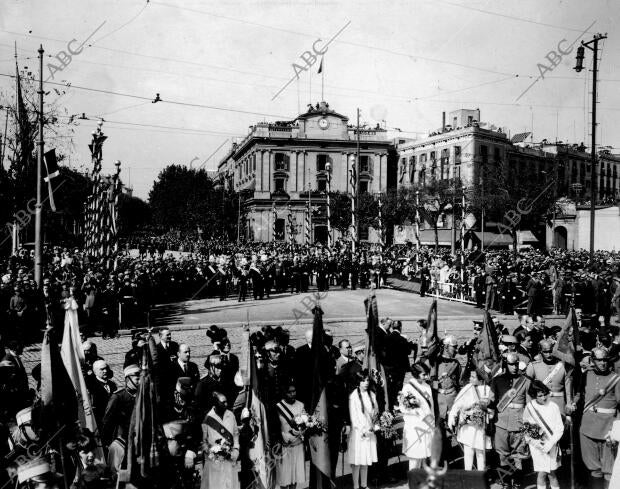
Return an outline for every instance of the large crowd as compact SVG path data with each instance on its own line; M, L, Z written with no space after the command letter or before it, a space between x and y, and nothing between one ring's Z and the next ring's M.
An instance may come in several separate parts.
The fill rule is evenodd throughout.
M311 408L312 364L312 331L306 332L306 344L292 348L287 330L267 327L252 335L270 439L282 449L275 461L276 486L291 488L305 483L308 441L326 424L334 477L339 458L351 467L354 489L368 487L369 476L385 482L394 478L387 461L394 454L409 460L409 468L420 468L430 455L436 426L442 431L445 458L456 468L483 470L503 488L520 489L526 470L538 472L537 489L567 487L568 479L588 473L590 488L614 487L620 464L614 464L620 425L613 424L620 410L620 296L617 253L598 252L593 259L583 251L470 251L464 256L407 246L351 251L343 245L332 249L259 243L241 244L207 243L203 252L172 255L156 248L122 253L109 264L89 257L78 249L47 249L41 292L37 288L31 272L32 256L23 250L8 259L2 280L3 316L0 345L0 429L9 443L1 447L9 478L52 485L53 469L41 469L41 478L20 476L15 457L40 441L33 415L40 400L40 367L30 372L37 389L30 389L28 375L20 358L25 341L39 341L45 326L61 335L67 310L78 310L85 358L83 370L100 436L82 430L72 446L74 457L71 478L73 487L105 487L124 477L127 435L142 370L143 351L152 341L143 331L151 304L191 297L211 297L221 300L267 299L273 293L300 293L310 289L385 287L390 276L420 281L420 294L451 295L445 284L467 285L470 299L486 311L521 312L521 324L510 332L499 322L475 322L472 338L461 344L451 334L441 339L441 354L430 356L426 333L415 342L403 335L401 322L383 319L375 334L375 352L386 374L382 377L364 367L368 344L354 344L325 330L321 377L327 380L328 420L316 420ZM156 377L159 400L157 407L168 446L160 487L251 487L257 473L249 454L256 432L255 416L245 408L245 390L238 357L233 353L225 330L214 326L207 333L214 349L205 362L206 375L201 378L188 344L175 344L167 327L158 330ZM116 386L106 359L98 356L94 334L110 339L124 326L136 329L123 368L124 386ZM576 325L572 335L545 325L545 313L568 313L576 307ZM501 357L495 361L480 357L481 331L487 338L489 327L500 339ZM574 362L559 352L578 332L580 344ZM385 420L386 412L400 423L397 433ZM105 456L97 457L99 439ZM430 325L420 320L422 330Z

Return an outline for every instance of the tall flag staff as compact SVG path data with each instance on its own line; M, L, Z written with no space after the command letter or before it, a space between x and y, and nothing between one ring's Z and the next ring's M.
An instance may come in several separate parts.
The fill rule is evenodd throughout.
M568 315L561 331L558 336L558 340L553 349L553 355L564 362L565 369L571 381L566 391L566 397L567 413L566 418L569 430L570 453L571 459L571 489L575 489L575 484L574 469L575 465L574 454L574 426L572 416L568 412L568 406L574 403L575 388L579 385L579 375L581 371L577 362L577 352L580 347L579 330L574 307L571 305Z
M328 380L324 378L325 366L325 355L324 332L322 318L323 312L318 304L313 310L314 316L311 350L312 365L314 374L313 376L310 407L310 413L325 422L325 430L310 437L309 444L311 461L310 466L310 488L320 489L334 486L331 476L331 465L330 450L327 436L328 428L328 415L329 409L326 389Z
M352 156L350 159L350 167L349 171L351 192L351 229L352 251L355 252L356 248L357 235L356 214L356 206L357 184L356 157Z
M44 51L41 44L38 50L39 56L39 115L38 139L37 168L35 218L35 247L34 266L35 280L38 289L42 287L43 260L42 237L42 177L43 165L44 143L43 133L44 127L44 117L43 106L44 102L43 77L43 55Z

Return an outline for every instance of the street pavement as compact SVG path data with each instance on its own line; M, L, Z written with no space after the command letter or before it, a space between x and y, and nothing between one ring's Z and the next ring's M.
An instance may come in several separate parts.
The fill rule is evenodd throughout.
M231 296L225 301L214 299L191 300L155 306L151 315L153 326L158 327L165 325L171 327L173 340L188 344L192 350L192 360L198 364L201 374L205 373L204 362L213 347L205 332L209 326L215 324L226 329L231 342L233 353L238 353L240 348L242 325L248 322L253 331L265 325L282 326L290 331L291 345L297 347L303 343L304 332L312 327L312 309L318 303L324 312L323 319L325 327L331 329L335 343L344 338L356 343L365 341L365 314L364 301L369 295L369 289L354 290L343 290L339 288L317 294L316 288L305 294L276 293L268 299L258 300L249 299L241 303ZM377 297L379 316L403 321L403 333L413 340L419 338L423 331L417 325L417 319L426 318L433 299L408 292L383 288L375 291ZM474 320L482 319L482 310L468 304L438 299L438 327L440 336L453 333L461 342L469 337ZM131 347L130 331L124 331L117 339L105 340L98 336L90 339L97 345L99 355L107 360L114 373L114 380L122 385L122 368L125 354ZM28 371L40 360L40 344L27 346L22 359ZM498 316L511 331L518 323L516 316ZM563 318L547 318L547 325L562 324Z

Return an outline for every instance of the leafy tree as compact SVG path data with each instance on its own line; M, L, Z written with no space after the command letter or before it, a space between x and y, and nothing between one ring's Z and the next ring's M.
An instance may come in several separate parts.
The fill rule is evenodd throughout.
M223 237L230 240L236 233L238 206L239 200L237 194L224 188L221 184L209 178L205 169L194 169L179 165L172 164L163 169L158 176L149 194L149 202L152 212L152 223L160 229L193 232L202 229L204 238Z
M420 195L420 204L419 209L420 217L430 224L433 228L435 236L435 250L439 248L438 227L439 220L445 215L452 215L453 219L461 210L462 186L461 179L446 179L442 180L432 179L428 185L418 188Z
M119 198L119 207L118 211L119 227L119 233L124 236L129 236L143 229L150 224L151 218L151 208L148 203L138 197L121 194Z
M534 230L544 223L553 205L553 181L542 174L537 174L533 172L524 172L518 175L511 174L502 162L496 165L489 165L468 191L468 206L475 212L485 211L485 221L498 222L498 228L501 233L507 233L512 237L514 252L517 248L517 232L522 229Z

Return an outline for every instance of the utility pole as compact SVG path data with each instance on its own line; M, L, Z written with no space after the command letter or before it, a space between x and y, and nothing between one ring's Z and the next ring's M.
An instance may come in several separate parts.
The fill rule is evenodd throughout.
M44 123L43 116L43 99L44 95L43 86L43 55L44 51L41 44L38 50L39 56L39 88L38 92L39 96L39 125L38 129L39 133L38 143L37 166L35 226L35 246L34 269L36 286L39 290L42 286L42 269L43 265L42 244L42 191L41 187L43 158L44 147L43 130Z
M356 201L355 206L355 211L359 218L359 190L360 156L360 110L361 109L357 108L357 120L356 143L355 179L355 197ZM358 217L354 230L355 235L354 238L354 242L357 243L359 239L359 219Z
M594 255L595 241L595 220L597 189L597 184L596 180L597 176L596 166L597 162L596 147L596 124L597 85L598 65L598 44L600 40L607 38L607 35L597 34L594 35L593 39L587 42L582 41L581 45L577 50L575 70L580 73L583 69L584 48L587 48L593 52L593 57L592 110L591 143L591 195L590 218L590 258L592 259Z
M419 254L419 252L421 243L420 242L420 220L419 207L420 203L419 196L419 189L416 189L416 216L415 220L416 232L416 247Z
M481 252L485 251L484 250L485 234L485 213L484 190L484 162L481 162L482 166L483 166L480 179L481 183L481 202L482 206L481 213Z

